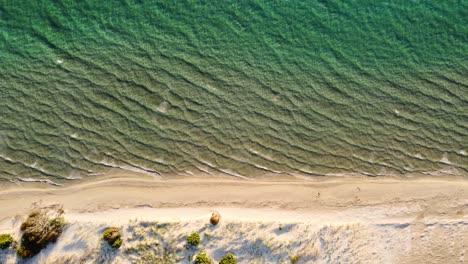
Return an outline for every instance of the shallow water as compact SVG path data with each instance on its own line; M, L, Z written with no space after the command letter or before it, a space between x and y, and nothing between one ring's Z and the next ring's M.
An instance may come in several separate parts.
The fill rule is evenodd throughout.
M196 175L221 174L252 177L260 175L298 174L307 176L353 174L378 175L439 174L468 175L468 1L198 1L117 1L97 3L93 1L3 1L0 5L0 177L6 180L25 178L58 180L68 178L80 178L100 173L116 167L157 175Z

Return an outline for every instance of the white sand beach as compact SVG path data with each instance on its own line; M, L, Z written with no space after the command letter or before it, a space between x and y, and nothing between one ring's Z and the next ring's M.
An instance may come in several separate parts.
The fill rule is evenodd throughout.
M312 181L291 179L274 181L218 179L186 179L164 180L128 178L117 178L79 184L67 187L28 188L24 186L10 188L0 191L0 233L11 233L17 241L20 237L19 226L34 202L43 206L54 204L63 204L65 211L64 216L68 224L60 238L31 260L35 263L189 263L196 253L205 251L216 263L225 253L233 253L240 263L291 263L290 257L299 256L297 263L466 263L466 253L468 245L468 181L462 178L409 178L331 177ZM122 247L116 251L103 244L100 235L104 228L110 226L122 228L124 234ZM202 244L196 249L185 249L185 238L192 232L198 232L202 238ZM14 250L0 250L0 263L16 263ZM223 216L218 226L211 226L208 221L212 211L218 211ZM167 256L166 262L157 262L154 257Z

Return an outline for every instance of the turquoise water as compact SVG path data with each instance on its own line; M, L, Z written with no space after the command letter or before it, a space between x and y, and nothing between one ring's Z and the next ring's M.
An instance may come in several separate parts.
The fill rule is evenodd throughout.
M83 178L118 168L165 176L177 175L226 175L252 177L263 175L388 175L441 174L468 175L468 1L199 1L0 1L0 178L9 181L27 178L52 180L56 182L69 178Z

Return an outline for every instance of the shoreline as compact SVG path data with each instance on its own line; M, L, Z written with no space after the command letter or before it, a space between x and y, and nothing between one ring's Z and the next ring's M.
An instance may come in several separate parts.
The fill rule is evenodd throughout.
M146 179L151 180L159 180L163 181L170 180L226 180L265 181L314 181L312 182L342 179L381 179L386 180L390 179L403 180L425 179L452 180L468 180L468 175L460 174L453 174L446 171L431 171L403 174L378 174L374 175L365 173L348 173L326 174L277 173L268 173L252 176L239 175L227 173L209 174L179 174L173 173L156 175L152 173L130 170L119 168L113 168L100 173L83 176L69 176L65 178L54 179L48 178L34 178L26 176L12 179L3 179L3 182L0 181L0 188L5 189L9 189L20 186L28 188L35 187L33 188L67 187L118 178Z
M174 208L178 207L193 208L205 207L274 208L278 209L314 211L383 205L408 205L421 202L439 204L442 196L444 201L454 201L468 200L468 180L462 177L418 177L410 178L388 177L354 177L325 177L318 179L290 179L280 178L271 180L263 179L199 178L155 179L139 177L119 177L94 180L62 187L49 186L45 187L11 187L0 191L0 220L26 212L33 203L47 204L54 203L63 204L65 209L76 212L95 212L101 210L123 208Z

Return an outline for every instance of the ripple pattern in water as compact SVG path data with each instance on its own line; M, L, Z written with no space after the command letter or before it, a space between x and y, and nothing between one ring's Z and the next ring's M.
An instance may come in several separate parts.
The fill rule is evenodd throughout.
M332 1L59 1L16 1L2 0L0 8L0 178L8 180L27 177L55 180L95 174L116 167L158 175L182 174L187 175L224 174L249 177L268 174L326 175L331 174L401 175L424 173L468 174L468 1L372 1L368 0Z

